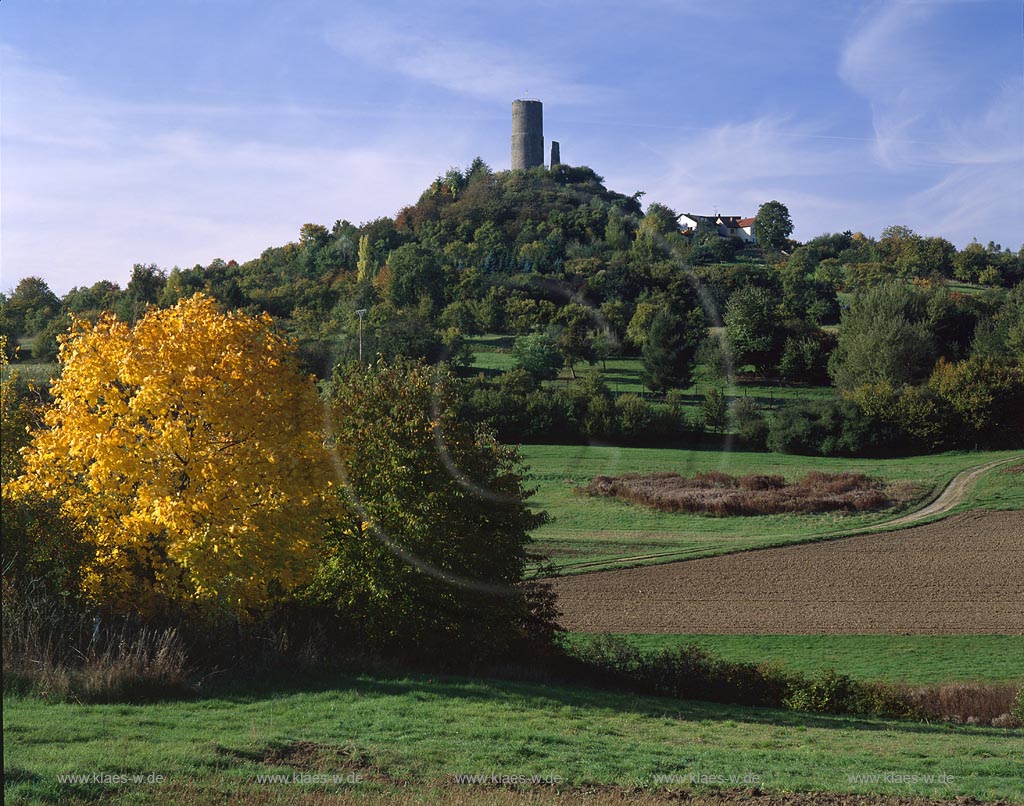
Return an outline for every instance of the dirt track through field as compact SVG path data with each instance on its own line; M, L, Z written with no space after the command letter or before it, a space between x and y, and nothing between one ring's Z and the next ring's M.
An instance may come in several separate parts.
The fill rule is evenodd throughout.
M563 577L554 580L565 627L571 631L640 633L887 634L1024 634L1024 512L971 512L903 530L668 564Z
M1023 456L1014 456L989 462L966 469L957 474L933 500L923 507L900 517L851 531L850 535L860 534L897 526L905 526L947 513L959 504L974 483L987 472L1002 465L1022 460ZM596 566L607 567L617 565L627 565L644 561L677 555L674 551L617 558L612 560L588 561L561 564L562 571L574 572L585 571L590 567Z

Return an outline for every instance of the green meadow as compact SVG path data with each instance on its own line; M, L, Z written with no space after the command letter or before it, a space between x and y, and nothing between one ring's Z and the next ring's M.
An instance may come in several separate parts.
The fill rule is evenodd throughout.
M521 452L529 469L530 484L537 490L530 504L548 513L552 521L535 531L536 548L550 557L556 569L564 573L596 570L604 562L655 554L659 557L634 562L664 562L837 536L882 523L921 505L939 492L960 471L992 460L1019 455L1019 451L959 452L892 459L821 458L757 452L574 446L524 445ZM721 518L692 514L660 512L650 508L606 498L593 498L579 491L596 476L672 471L685 475L716 470L736 475L752 473L779 474L791 480L813 470L825 472L858 472L885 479L911 482L917 491L916 499L900 509L864 514L779 515ZM994 470L985 475L968 494L962 508L1016 509L1024 506L1022 474Z
M5 796L8 803L294 802L295 798L332 793L367 802L383 802L411 788L426 795L434 787L453 793L455 776L480 774L560 776L566 788L590 785L625 787L627 791L666 789L657 776L757 776L759 788L770 792L831 792L1018 800L1024 797L1024 765L1021 730L838 717L607 693L588 689L482 679L407 676L398 679L336 676L321 679L266 682L249 688L237 685L192 701L129 705L48 704L37 699L4 698ZM257 775L297 773L309 776L360 773L360 782L261 784ZM163 775L161 784L61 783L58 775ZM458 802L481 802L489 786L478 784ZM900 782L885 781L886 774L903 776Z

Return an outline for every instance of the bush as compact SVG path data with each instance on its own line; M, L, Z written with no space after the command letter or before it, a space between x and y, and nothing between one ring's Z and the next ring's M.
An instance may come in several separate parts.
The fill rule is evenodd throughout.
M616 407L620 426L619 433L626 438L634 438L646 436L650 433L655 420L655 416L651 406L639 396L631 394L619 396L616 402Z
M728 423L728 416L729 410L727 401L723 394L717 389L712 388L706 392L701 403L702 420L705 428L716 431L722 431Z
M573 655L583 663L583 675L591 682L639 693L744 705L830 713L918 719L926 716L904 689L890 684L858 681L832 670L825 670L811 677L787 671L775 665L727 661L694 644L670 650L644 653L622 636L602 635L573 650Z
M586 665L604 674L607 682L620 686L627 685L644 693L690 699L768 707L781 707L788 688L788 681L781 670L772 666L724 661L695 644L646 654L621 636L601 635L574 651Z
M898 433L864 411L852 400L830 400L791 403L783 407L772 420L767 440L768 450L790 454L828 456L885 456L899 450Z
M333 612L350 642L385 656L417 661L443 659L451 664L502 658L529 643L543 643L554 628L547 614L547 589L538 584L521 585L523 572L532 555L528 554L529 532L546 519L529 511L522 467L517 452L457 415L462 403L456 381L448 369L405 361L339 368L328 389L331 429L337 448L337 500L326 545L315 579L303 600Z
M1018 690L1010 711L1011 717L1015 720L1018 725L1024 725L1024 685L1022 685L1019 690Z
M769 431L769 424L754 401L748 398L737 398L730 406L729 415L734 431L745 447L755 450L762 450L766 448Z
M524 370L538 380L549 380L557 378L563 363L564 357L551 337L543 333L534 333L529 335L521 336L515 339L512 353L516 366Z

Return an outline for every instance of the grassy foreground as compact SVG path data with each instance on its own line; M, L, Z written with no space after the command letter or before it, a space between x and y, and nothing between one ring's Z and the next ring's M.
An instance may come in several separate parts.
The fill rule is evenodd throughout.
M806 457L771 453L578 446L524 445L521 451L530 470L530 483L538 489L531 505L547 511L553 520L534 533L538 550L549 555L557 569L564 573L597 570L600 565L577 569L577 563L595 563L647 554L668 554L652 561L660 562L708 556L770 545L778 545L837 535L883 522L920 505L921 501L940 491L959 471L996 459L1019 455L1021 451L958 452L883 460ZM691 514L667 513L606 498L593 498L575 491L596 476L671 471L686 475L713 470L739 475L750 473L780 474L791 480L813 470L825 472L859 472L893 481L910 481L920 489L918 501L901 510L862 514L782 515L722 518ZM1024 507L1024 476L995 470L986 475L971 492L962 507L1014 509Z
M234 689L189 702L125 705L50 704L11 696L4 699L5 793L7 803L140 802L294 802L301 794L338 793L369 802L385 800L401 792L472 791L457 802L477 802L502 786L488 783L459 784L459 775L561 777L563 786L605 785L652 790L702 788L689 777L728 783L730 775L768 791L875 793L1018 800L1024 797L1022 731L984 727L957 727L802 714L494 680L339 677L259 690ZM60 782L65 774L101 775L101 782ZM266 774L307 777L274 783L257 779ZM544 783L520 782L515 788L537 791ZM326 783L321 776L344 778Z
M832 669L858 679L872 681L880 680L918 685L954 682L1003 683L1024 683L1024 636L982 635L935 636L925 635L648 635L633 634L624 637L644 651L672 649L694 643L727 660L743 662L773 662L793 671L811 675L822 670ZM593 636L574 632L565 637L569 645L585 642Z

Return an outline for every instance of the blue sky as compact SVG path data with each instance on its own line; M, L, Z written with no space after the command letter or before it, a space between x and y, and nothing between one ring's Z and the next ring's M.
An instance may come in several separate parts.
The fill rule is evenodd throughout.
M105 278L124 283L136 262L189 266L218 258L247 261L269 246L295 240L303 222L365 221L397 212L451 165L465 166L478 154L496 170L509 167L510 101L526 95L544 101L545 141L559 140L563 162L592 166L612 188L686 211L753 215L761 202L777 198L789 206L799 239L846 228L876 236L885 225L900 224L965 245L974 237L1017 249L1024 240L1024 8L1019 0L868 2L635 0L631 3L567 0L496 4L489 2L251 2L247 0L90 0L4 0L0 5L0 289L9 290L25 275L43 276L58 293Z

